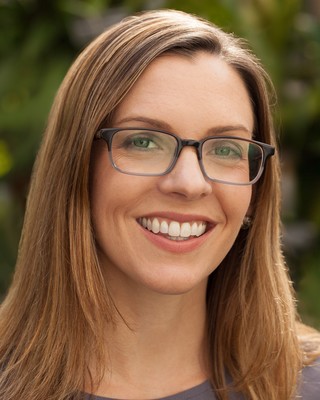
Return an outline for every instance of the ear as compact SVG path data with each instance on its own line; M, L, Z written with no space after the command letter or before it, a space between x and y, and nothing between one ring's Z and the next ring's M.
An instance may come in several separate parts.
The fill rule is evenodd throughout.
M252 219L251 217L246 215L243 220L243 222L241 226L241 229L245 230L250 228L252 224Z
M246 217L247 216L252 218L254 216L256 207L257 195L257 184L256 184L252 186L252 192L250 204L246 213Z

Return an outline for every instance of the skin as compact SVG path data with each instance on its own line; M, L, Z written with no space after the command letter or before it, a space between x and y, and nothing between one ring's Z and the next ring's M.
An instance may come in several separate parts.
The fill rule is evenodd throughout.
M114 300L130 328L120 318L116 328L106 327L106 335L110 343L108 365L112 365L112 373L108 373L95 393L103 396L133 398L153 398L169 395L186 389L200 383L207 378L205 352L205 299L207 279L211 272L218 266L233 244L250 205L252 187L227 185L213 182L204 177L200 169L194 148L188 147L183 150L174 169L168 175L157 177L131 176L120 173L113 168L109 160L106 143L101 140L95 142L92 155L91 201L93 225L97 243L100 262ZM249 95L238 73L216 56L199 52L193 59L175 55L166 55L158 58L147 68L115 112L112 127L142 127L166 130L184 138L199 140L218 131L228 135L236 135L251 138L254 121ZM208 220L208 232L198 239L200 244L194 247L164 239L159 243L150 239L153 234L143 229L137 220L142 217L160 215L167 220Z

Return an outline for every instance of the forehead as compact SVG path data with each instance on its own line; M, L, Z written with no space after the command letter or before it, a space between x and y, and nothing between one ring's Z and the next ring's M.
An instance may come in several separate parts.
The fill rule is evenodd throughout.
M216 55L202 52L191 57L169 54L159 57L150 64L137 81L117 109L114 116L114 124L139 116L165 121L172 129L186 133L209 129L215 126L226 125L243 125L249 131L253 131L254 118L250 98L244 83L236 70Z

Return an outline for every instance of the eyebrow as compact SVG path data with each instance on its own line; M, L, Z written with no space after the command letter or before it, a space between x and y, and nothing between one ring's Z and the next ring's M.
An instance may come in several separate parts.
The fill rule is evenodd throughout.
M142 116L128 116L128 117L115 121L119 124L130 122L141 122L150 126L155 129L158 129L170 132L174 129L170 126L167 122L160 120ZM234 125L226 125L216 126L211 128L206 132L208 136L214 136L227 133L233 132L237 132L241 131L242 133L246 133L250 136L254 134L249 130L242 124L236 124Z

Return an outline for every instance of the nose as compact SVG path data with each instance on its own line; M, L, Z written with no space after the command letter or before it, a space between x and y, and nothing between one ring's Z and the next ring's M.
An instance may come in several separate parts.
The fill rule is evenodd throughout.
M164 193L179 196L189 200L195 200L206 196L212 193L212 183L204 176L200 166L196 151L196 149L191 147L185 147L181 152L175 166L171 172L164 176L158 181L159 189Z

